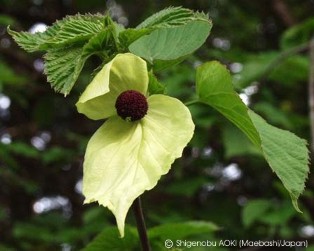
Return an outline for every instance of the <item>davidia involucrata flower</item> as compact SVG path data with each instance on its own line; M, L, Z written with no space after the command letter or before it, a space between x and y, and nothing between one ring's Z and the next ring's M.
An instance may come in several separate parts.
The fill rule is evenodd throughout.
M88 143L85 155L83 182L83 192L86 204L95 201L111 210L115 216L121 236L123 236L126 215L134 200L146 190L152 189L163 174L167 173L175 159L181 157L183 149L191 139L194 131L194 125L189 111L186 106L177 99L160 94L148 96L148 75L146 62L133 54L119 54L103 67L84 91L76 105L79 112L84 114L91 119L95 120L108 118L102 126L97 130Z

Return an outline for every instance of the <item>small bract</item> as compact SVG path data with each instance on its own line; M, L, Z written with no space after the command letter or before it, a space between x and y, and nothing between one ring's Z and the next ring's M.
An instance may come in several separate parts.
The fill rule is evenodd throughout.
M168 96L159 94L149 96L148 89L148 75L146 62L133 54L128 53L117 55L108 63L101 70L87 87L79 99L76 105L79 112L84 114L91 119L95 120L108 118L102 126L97 130L88 143L84 161L83 192L86 204L95 201L111 210L115 216L121 236L124 237L124 228L126 215L134 200L146 190L152 189L163 174L167 173L175 159L181 157L184 148L192 138L194 131L194 125L188 108L179 100Z

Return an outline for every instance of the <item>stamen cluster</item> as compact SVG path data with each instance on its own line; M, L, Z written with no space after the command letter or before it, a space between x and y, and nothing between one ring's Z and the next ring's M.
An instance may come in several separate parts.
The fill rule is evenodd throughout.
M125 120L132 121L136 121L141 119L147 114L148 108L148 104L145 96L139 92L134 90L129 90L122 92L118 97L116 101L115 106L118 115Z

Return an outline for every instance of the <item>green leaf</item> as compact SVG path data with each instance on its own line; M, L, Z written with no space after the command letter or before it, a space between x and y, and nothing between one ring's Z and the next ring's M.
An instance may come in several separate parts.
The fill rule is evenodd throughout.
M138 39L143 36L148 34L153 31L153 28L143 28L139 29L129 28L120 32L118 37L119 41L120 44L123 49L124 50L128 48L130 44L131 44Z
M68 16L61 20L56 22L51 26L44 32L38 32L33 34L29 32L18 32L11 30L8 26L8 33L12 36L16 43L28 52L41 51L58 47L62 47L66 45L70 45L74 43L86 41L90 38L95 34L101 31L104 27L104 16L98 15L81 15L80 14L73 16Z
M286 30L282 36L280 43L282 49L287 49L304 44L305 43L309 43L310 39L313 37L314 31L314 18L311 18L307 20Z
M149 79L148 90L150 94L150 95L155 94L164 94L165 92L165 86L158 81L155 75L151 72L149 72L148 77L149 75Z
M116 227L108 227L95 237L96 238L86 246L82 251L123 251L127 250L134 251L139 250L138 237L137 231L135 227L126 226L125 231L126 231L126 235L124 238L120 238Z
M48 80L51 84L55 91L60 92L66 95L70 92L76 81L86 61L91 55L96 54L100 56L105 59L108 59L110 54L114 53L116 48L116 44L111 29L107 28L93 36L85 45L83 48L81 46L69 47L63 47L61 48L48 50L47 54L45 56L45 72L47 75Z
M208 20L194 20L196 21L191 21L183 25L171 28L161 28L154 31L148 35L144 36L137 40L129 46L129 50L133 53L144 58L152 64L155 60L173 60L190 54L201 46L205 41L208 36L212 26L211 22Z
M227 69L222 65L215 61L206 63L201 66L197 69L196 84L196 88L200 101L211 106L220 112L243 131L253 143L261 149L265 158L273 170L277 175L291 196L292 202L296 210L300 211L297 204L297 200L304 189L304 184L309 171L308 164L308 151L305 140L299 138L290 132L279 129L268 124L263 119L247 108L233 89L230 75Z
M162 240L171 239L171 240L184 239L191 236L195 235L206 234L210 233L219 229L216 225L210 222L200 221L189 221L191 222L175 223L169 223L165 224L149 229L148 234L149 238L153 239L157 239L157 238Z
M260 140L259 135L250 118L248 115L248 109L242 101L237 93L233 90L232 81L229 71L222 65L218 61L213 61L204 64L197 68L196 79L196 90L199 97L202 102L211 106L217 110L221 113L243 131L247 136L255 145L260 146Z
M137 35L136 39L133 39L134 43L129 43L129 51L142 57L154 64L154 70L160 70L180 62L185 59L186 56L194 51L202 45L209 34L212 25L207 15L180 7L170 7L159 12L151 16L139 25L137 26L137 30L132 30L126 35L132 38L132 32ZM148 27L150 35L142 36L144 35L139 33L143 30L143 34Z
M115 26L110 24L110 17L99 15L78 15L72 16L68 16L60 21L56 22L43 33L16 32L9 29L8 31L19 45L28 52L39 51L47 51L45 58L45 72L48 80L55 91L60 92L66 95L70 92L78 77L88 57L96 53L104 59L108 59L116 50L116 43L115 39L116 33Z
M104 29L103 16L81 15L77 15L75 16L69 17L63 20L62 25L56 35L47 42L47 44L51 44L54 46L63 46L74 43L79 42L85 41L91 38L95 34L96 34Z
M157 26L165 26L167 27L173 25L180 25L184 24L193 16L193 12L191 10L180 7L169 7L154 14L137 26L137 28L143 28Z
M249 115L251 119L258 131L261 139L261 147L265 158L273 170L277 175L290 194L293 204L297 211L301 211L298 207L297 200L303 191L304 189L304 184L309 172L308 163L308 155L307 142L290 132L282 130L270 125L263 119L252 111L249 111Z
M111 28L107 28L93 36L85 45L82 52L82 57L88 57L94 54L96 54L103 58L103 59L107 59L116 52L117 47L116 42L114 38L113 32Z
M82 48L78 47L70 47L66 48L54 49L49 50L45 56L45 70L44 70L48 80L51 84L55 91L63 93L66 96L70 92L78 77L82 69L87 58L82 56Z
M243 209L242 214L242 221L245 227L248 227L258 220L261 220L265 214L272 206L272 201L259 199L260 200L253 200L248 202Z
M189 55L184 55L186 56L183 56L173 60L155 60L154 63L153 68L154 72L157 72L165 69L176 65L185 60Z
M194 13L192 10L180 7L169 7L154 14L137 26L138 30L140 28L157 27L162 28L178 26L184 25L191 20L200 19L208 20L208 17L206 15L199 13Z
M50 27L44 32L38 32L33 34L29 32L18 32L11 30L9 26L7 30L7 31L13 38L18 45L22 48L28 52L42 51L46 49L45 44L46 43L57 34L57 32L60 28L59 24L57 22L56 24Z

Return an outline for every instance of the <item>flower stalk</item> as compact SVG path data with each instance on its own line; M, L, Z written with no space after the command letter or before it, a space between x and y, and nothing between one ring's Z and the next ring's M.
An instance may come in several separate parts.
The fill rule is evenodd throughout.
M139 236L141 242L142 250L145 251L151 251L151 246L150 248L149 240L147 234L146 226L142 208L141 200L139 196L134 202L132 207L134 215L136 220L137 228Z

